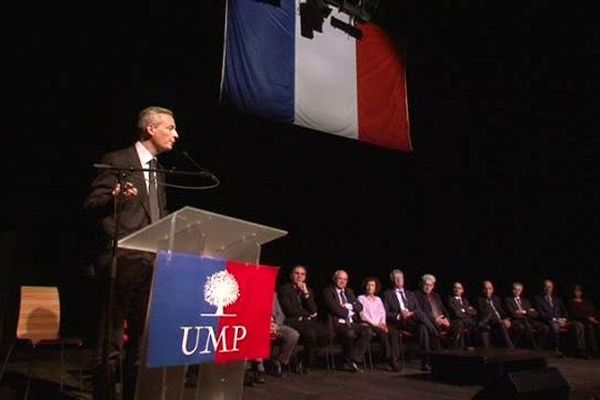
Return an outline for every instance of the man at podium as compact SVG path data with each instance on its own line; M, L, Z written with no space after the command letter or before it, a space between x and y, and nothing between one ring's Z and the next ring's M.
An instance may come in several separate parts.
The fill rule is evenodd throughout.
M133 399L140 356L140 348L151 284L154 254L121 249L117 253L116 274L113 278L114 290L110 307L109 372L105 369L100 356L106 342L106 313L109 300L108 291L111 280L114 241L141 229L167 215L165 188L160 183L165 181L163 174L154 172L158 167L156 156L172 149L178 137L173 112L169 109L152 106L144 109L139 113L137 123L139 138L132 146L109 153L102 157L101 163L113 167L102 169L91 185L91 190L84 204L84 209L98 221L103 242L102 251L97 256L95 262L96 273L103 289L102 308L103 315L100 321L98 340L98 360L94 378L94 399L114 399L114 371L122 355L124 322L127 321L128 349L125 359L123 389L124 399Z

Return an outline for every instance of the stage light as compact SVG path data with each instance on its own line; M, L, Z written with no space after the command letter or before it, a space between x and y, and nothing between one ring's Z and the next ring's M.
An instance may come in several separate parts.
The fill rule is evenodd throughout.
M308 0L300 5L301 36L311 39L314 37L314 31L323 33L323 23L330 14L332 10L330 6L326 4L323 0Z
M366 23L372 21L377 9L380 0L308 0L300 3L300 9L301 35L312 40L315 32L323 32L323 22L328 19L332 11L332 7L336 7L340 13L350 16L350 21L346 21L332 16L329 22L336 28L341 30L358 39L362 38L362 33L355 23L357 22Z
M365 23L371 21L372 17L372 12L378 7L379 0L323 0L327 3L338 8L342 12L348 15L352 18L360 22Z
M342 6L341 11L349 15L354 18L360 22L366 23L371 20L371 16L366 7L368 2L361 0L344 0Z
M307 4L315 10L318 14L324 18L327 18L332 11L331 7L323 0L307 0Z

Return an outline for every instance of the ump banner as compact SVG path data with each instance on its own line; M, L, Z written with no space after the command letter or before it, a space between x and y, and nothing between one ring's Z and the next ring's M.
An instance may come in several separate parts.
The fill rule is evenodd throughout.
M276 277L279 268L208 258L190 254L158 252L150 306L147 363L147 367L160 367L206 363L220 363L259 358L268 358L270 353L270 326Z

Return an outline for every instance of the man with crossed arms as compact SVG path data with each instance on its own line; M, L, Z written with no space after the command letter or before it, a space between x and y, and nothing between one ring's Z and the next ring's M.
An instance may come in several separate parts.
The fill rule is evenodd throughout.
M390 333L393 355L397 358L400 352L399 347L399 336L402 330L417 334L422 358L421 370L431 371L431 366L429 358L429 353L436 348L439 340L439 331L430 321L420 307L418 302L414 293L404 289L404 276L402 271L398 269L394 269L390 274L390 278L393 283L394 287L383 292L382 299L386 312L387 323Z

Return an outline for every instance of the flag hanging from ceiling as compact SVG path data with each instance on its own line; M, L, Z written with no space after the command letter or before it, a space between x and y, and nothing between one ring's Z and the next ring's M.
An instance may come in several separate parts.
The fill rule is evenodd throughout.
M160 252L157 257L149 311L149 325L147 359L147 367L160 367L206 363L223 363L248 359L268 358L270 354L270 327L276 279L278 268L203 257L191 254Z
M248 113L370 143L376 145L406 151L412 150L409 126L405 70L405 58L383 29L374 24L357 24L363 38L357 39L332 24L332 18L352 25L349 16L332 7L332 13L324 19L321 30L308 35L302 30L300 10L305 0L283 0L279 3L261 0L228 0L225 33L224 56L221 90L222 101Z

